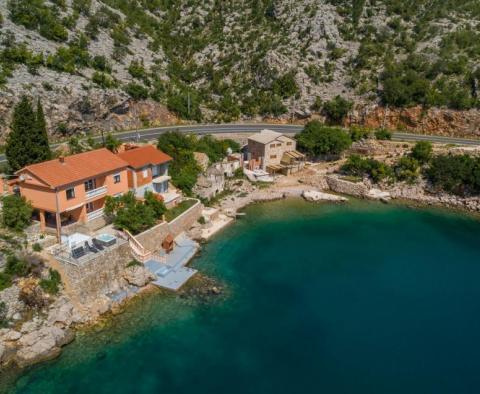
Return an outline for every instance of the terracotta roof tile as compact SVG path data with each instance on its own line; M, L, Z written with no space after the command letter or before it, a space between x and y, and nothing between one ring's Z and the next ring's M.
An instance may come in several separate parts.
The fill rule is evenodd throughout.
M128 163L129 166L136 169L149 165L159 165L173 160L170 156L151 145L145 145L145 146L128 150L118 154L119 157Z
M27 166L16 173L19 174L28 171L43 182L52 187L58 187L79 182L103 174L126 168L128 165L125 161L105 148L104 148L64 157L62 163L61 159L56 159Z

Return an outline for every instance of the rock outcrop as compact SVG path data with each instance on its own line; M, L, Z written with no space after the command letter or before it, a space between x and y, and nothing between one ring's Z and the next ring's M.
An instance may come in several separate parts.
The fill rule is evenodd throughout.
M323 201L336 202L343 202L348 201L348 199L344 197L335 195L329 193L325 193L313 190L308 190L310 191L304 191L302 195L303 196L305 200L313 202Z
M346 126L355 125L361 125L371 129L386 128L390 130L394 130L418 133L470 138L480 138L480 110L474 109L466 111L462 111L440 108L432 108L426 109L420 106L408 108L392 108L376 106L359 106L346 120Z
M140 265L136 265L127 268L124 272L123 277L129 284L135 286L139 287L143 287L156 278L149 270Z

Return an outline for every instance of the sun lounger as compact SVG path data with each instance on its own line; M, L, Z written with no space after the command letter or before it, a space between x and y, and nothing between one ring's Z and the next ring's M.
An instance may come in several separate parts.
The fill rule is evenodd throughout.
M98 250L103 251L104 249L103 243L95 238L92 239L93 244Z
M77 259L85 255L85 249L82 247L77 247L73 249L72 249L71 253L73 258Z
M91 244L87 241L85 241L85 249L89 250L89 251L94 253L98 253L98 249L92 244Z

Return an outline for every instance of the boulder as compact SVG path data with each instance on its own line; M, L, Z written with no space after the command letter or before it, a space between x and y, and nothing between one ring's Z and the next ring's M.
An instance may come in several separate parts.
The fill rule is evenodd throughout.
M61 351L61 347L72 341L74 338L74 332L70 330L63 330L54 326L47 326L23 336L18 342L19 348L15 356L16 363L21 367L25 367L40 362L50 360L57 357Z
M308 191L304 191L303 194L302 194L305 200L313 202L324 201L339 202L343 202L348 201L348 199L344 197L312 190Z
M371 189L367 192L366 197L371 199L385 201L390 201L392 198L391 194L389 192L385 192L379 189L372 188L374 189Z
M139 287L143 287L153 280L156 279L155 275L142 266L138 265L132 266L127 268L124 272L123 277L129 284Z

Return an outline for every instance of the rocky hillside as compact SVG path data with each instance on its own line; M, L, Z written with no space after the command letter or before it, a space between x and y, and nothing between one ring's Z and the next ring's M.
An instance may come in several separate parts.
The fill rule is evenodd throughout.
M180 119L205 122L272 117L285 119L304 118L322 110L323 103L339 95L353 102L357 112L352 114L355 122L364 120L372 110L374 118L378 116L378 106L388 106L395 115L381 121L388 126L419 129L408 121L402 126L402 109L421 105L420 117L413 122L420 124L427 107L469 112L469 125L461 125L465 135L477 133L480 122L478 90L480 75L480 3L475 0L230 0L0 0L0 134L7 132L12 105L23 94L41 98L47 113L51 133L60 135L103 128L109 130L176 122ZM399 119L399 124L391 124L390 119Z

